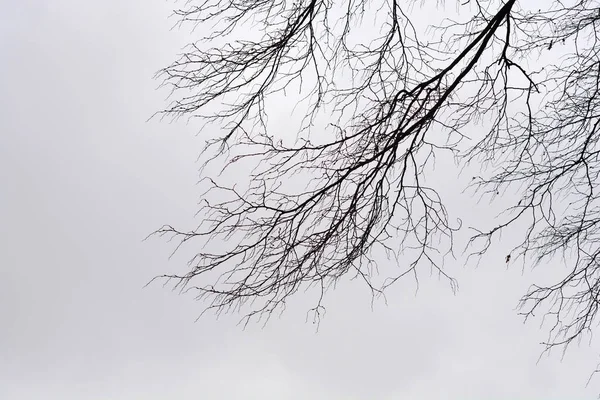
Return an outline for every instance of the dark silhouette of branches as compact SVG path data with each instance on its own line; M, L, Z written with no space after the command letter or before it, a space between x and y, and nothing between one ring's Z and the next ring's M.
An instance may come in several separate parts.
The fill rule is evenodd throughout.
M540 310L554 321L546 345L565 347L592 329L598 312L600 237L599 179L600 63L598 37L600 1L525 2L516 0L455 2L456 15L424 30L411 15L420 9L414 2L355 0L202 0L186 2L176 13L181 22L210 26L210 34L189 46L179 59L158 74L172 90L172 102L162 114L174 117L194 117L222 135L206 141L203 172L223 162L223 175L235 170L235 185L227 184L213 175L202 175L207 188L200 213L203 218L199 228L186 232L167 225L155 232L203 248L191 260L186 274L164 276L177 281L176 287L196 290L217 312L244 309L247 320L283 309L289 296L308 286L321 291L313 312L318 320L325 291L343 276L361 278L374 295L380 293L406 274L416 277L424 265L456 285L443 268L444 258L453 254L455 232L462 227L459 220L450 216L429 176L439 153L451 153L459 165L480 165L481 174L470 182L475 194L495 198L511 188L519 191L519 198L498 217L495 228L477 227L470 241L470 256L481 256L490 248L493 239L510 226L526 222L521 244L506 257L507 262L520 256L538 263L563 259L569 271L563 280L549 286L533 286L521 301L521 310L527 318ZM293 137L268 121L283 96L292 96L299 103L295 114L305 116ZM375 283L382 255L394 266L379 285Z

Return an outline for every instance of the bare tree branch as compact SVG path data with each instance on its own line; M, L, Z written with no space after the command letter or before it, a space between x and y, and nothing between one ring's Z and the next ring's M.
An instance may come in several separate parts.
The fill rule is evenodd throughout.
M459 166L478 164L481 174L473 178L470 188L476 195L495 199L510 188L520 191L518 200L498 216L496 227L476 227L470 242L471 256L483 256L503 229L526 222L521 244L506 257L507 262L520 256L536 264L563 259L568 271L563 280L549 286L533 285L521 300L521 311L526 318L540 310L553 320L546 347L567 346L592 331L598 312L600 235L599 161L600 67L598 36L600 1L579 0L544 2L542 9L528 9L532 3L518 0L456 2L457 18L445 20L427 30L412 23L416 4L391 0L258 0L191 0L175 13L182 23L211 25L210 35L190 45L180 58L157 75L172 91L172 102L162 114L174 117L193 116L223 134L206 142L203 168L223 162L222 174L236 168L247 172L233 187L222 183L217 176L203 176L207 187L200 213L204 218L197 229L185 232L167 225L156 232L203 248L191 259L187 274L165 276L187 290L193 289L219 312L243 309L248 321L284 308L287 298L302 288L316 287L321 292L313 312L320 317L324 292L343 276L359 277L376 296L406 274L416 277L425 265L457 286L443 268L444 258L453 254L454 236L461 225L457 218L451 218L435 186L428 179L437 155L446 152L454 155ZM286 132L275 131L267 117L279 98L298 91L298 112L304 118L293 141ZM384 254L396 268L379 286L374 281L381 261L376 254ZM467 134L476 124L480 133L472 138ZM377 30L365 28L374 21Z

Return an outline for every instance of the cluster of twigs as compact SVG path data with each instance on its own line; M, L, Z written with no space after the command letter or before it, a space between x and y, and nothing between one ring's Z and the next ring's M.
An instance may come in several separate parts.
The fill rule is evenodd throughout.
M477 193L495 196L509 187L520 188L520 198L499 217L497 227L477 230L470 243L473 255L484 255L499 232L520 221L528 222L521 245L510 254L540 262L562 256L570 270L563 280L551 286L535 286L522 298L522 312L528 317L541 308L556 320L546 346L565 346L591 329L598 312L600 236L598 136L600 64L597 26L600 19L600 1L545 2L542 9L527 9L529 2L513 0L456 2L459 20L445 20L425 34L410 19L416 5L398 0L198 0L175 12L183 23L211 25L211 34L195 43L159 76L173 89L173 101L164 113L173 117L194 116L224 134L208 142L203 154L207 165L222 160L227 170L250 165L245 189L207 177L200 227L188 232L167 225L156 231L203 248L190 262L187 274L165 276L176 280L178 287L197 290L200 297L209 297L209 307L221 311L243 309L247 319L268 315L284 306L287 298L302 288L315 286L321 294L313 311L318 319L325 290L343 276L360 277L375 295L405 275L417 276L418 269L425 264L456 285L443 269L443 258L453 251L453 237L461 223L453 223L436 188L426 179L437 154L450 151L459 163L479 162L486 168L471 184ZM268 120L278 99L296 90L306 113L294 142ZM380 285L374 285L379 254L384 254L398 269ZM467 137L468 128L478 122L487 129L476 137ZM328 125L314 123L325 115ZM376 29L366 27L375 20Z

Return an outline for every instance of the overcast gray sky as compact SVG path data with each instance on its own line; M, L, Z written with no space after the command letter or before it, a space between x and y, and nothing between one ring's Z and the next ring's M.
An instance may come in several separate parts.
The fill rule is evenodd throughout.
M202 143L193 125L144 122L152 113L163 106L165 93L156 91L152 73L172 60L189 35L169 29L174 21L167 19L173 4L162 0L93 1L57 0L0 0L0 177L3 183L0 192L0 399L282 399L585 399L600 393L600 377L585 388L587 378L598 362L598 348L585 343L570 350L562 361L559 353L538 360L544 335L537 320L524 326L513 307L533 278L547 271L521 274L519 267L506 270L501 248L477 268L448 264L449 272L459 279L460 291L455 297L445 282L425 278L416 297L413 282L400 283L389 292L387 305L376 301L372 310L368 293L359 283L344 283L326 298L327 314L318 331L304 320L308 299L297 297L284 315L263 328L252 324L244 331L236 324L240 316L204 317L195 322L202 307L189 296L179 296L158 285L142 288L153 275L180 268L185 258L166 259L172 247L161 240L140 241L150 232L165 223L184 225L192 222L198 196L196 159ZM485 213L484 205L472 212Z

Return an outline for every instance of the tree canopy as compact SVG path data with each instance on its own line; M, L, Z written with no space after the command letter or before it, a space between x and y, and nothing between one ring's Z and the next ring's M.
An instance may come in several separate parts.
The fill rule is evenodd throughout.
M554 321L546 347L564 347L591 331L597 318L600 287L600 201L599 197L600 49L599 39L600 1L572 0L565 1L473 0L440 3L388 0L200 0L187 2L175 13L182 25L209 27L210 33L190 44L174 63L161 70L158 76L171 90L171 102L162 113L171 117L193 117L203 123L202 132L221 132L208 140L202 156L204 171L215 170L234 178L236 184L223 183L218 174L204 173L200 226L193 230L181 230L167 224L156 232L200 248L183 275L167 275L179 287L196 290L217 311L242 310L247 319L268 315L284 306L287 298L307 286L317 287L322 295L313 310L318 319L326 289L344 276L361 278L376 296L402 277L415 275L420 268L432 268L455 286L443 263L456 247L453 238L458 230L474 228L466 254L483 256L503 230L518 223L525 226L519 243L506 258L506 263L520 257L532 265L558 259L565 263L564 277L551 285L533 285L521 300L521 312L528 317L540 309ZM519 193L492 226L467 227L447 209L435 182L427 179L439 157L453 160L456 171L475 164L478 174L471 179L469 195L498 198L509 189ZM272 120L282 98L295 100L299 126L274 127ZM394 266L381 285L373 284L381 262Z

